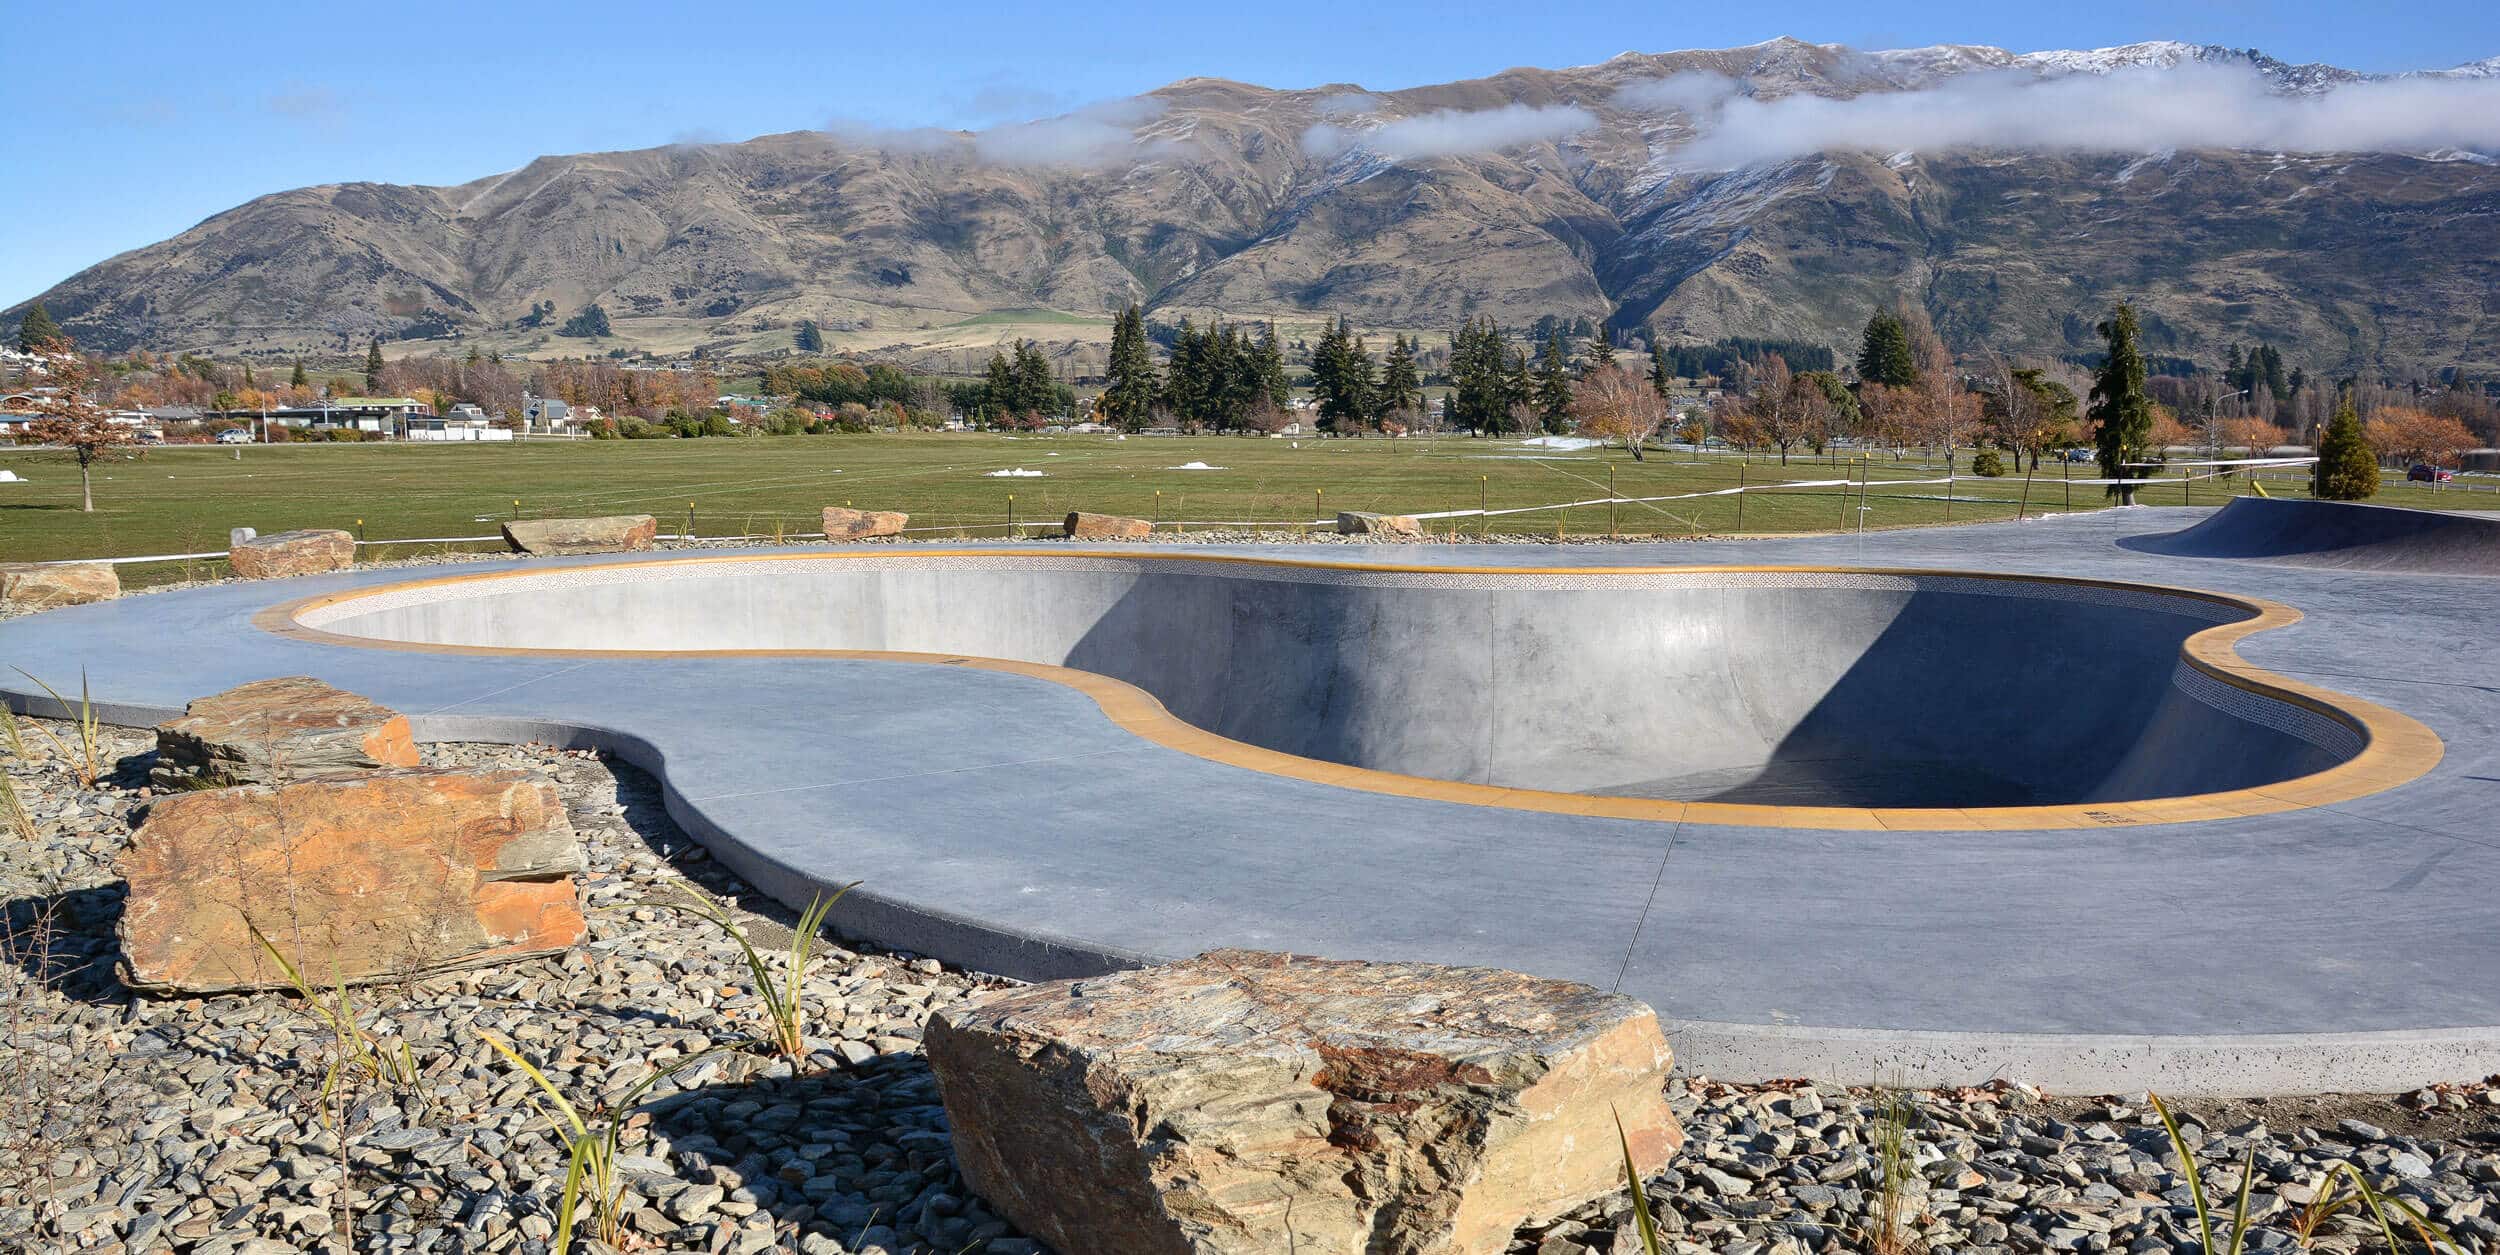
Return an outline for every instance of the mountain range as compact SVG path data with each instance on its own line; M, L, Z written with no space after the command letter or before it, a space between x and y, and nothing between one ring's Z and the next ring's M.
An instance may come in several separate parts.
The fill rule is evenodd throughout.
M1621 55L1599 64L1379 92L1344 83L1288 91L1201 77L1064 116L975 133L835 127L752 139L538 159L519 169L449 188L349 182L273 193L80 272L36 298L85 346L289 354L446 339L512 351L772 351L813 321L832 346L951 366L1011 334L1076 344L1102 339L1111 313L1134 300L1165 322L1183 314L1440 332L1479 314L1516 328L1548 313L1685 343L1741 334L1847 345L1872 308L1898 300L1921 303L1953 346L2061 356L2089 349L2094 319L2121 298L2137 302L2151 352L2219 360L2225 344L2270 340L2315 370L2500 367L2500 142L2463 111L2500 93L2500 57L2427 74L2383 77L2219 47L2170 43L2040 54L1958 45L1878 52L1782 39L1746 48ZM611 337L565 338L558 328L593 303L610 315Z

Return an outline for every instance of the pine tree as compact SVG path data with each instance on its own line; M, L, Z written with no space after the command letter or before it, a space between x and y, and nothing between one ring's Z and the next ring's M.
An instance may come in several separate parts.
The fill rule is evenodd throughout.
M1662 398L1670 394L1674 375L1673 368L1664 345L1653 344L1650 350L1650 369L1648 377L1652 387Z
M1544 429L1549 434L1560 434L1568 428L1568 408L1571 396L1571 380L1565 360L1565 349L1560 329L1550 331L1540 356L1534 384L1533 401Z
M1587 373L1594 373L1610 367L1614 364L1614 352L1611 342L1611 329L1600 323L1589 340Z
M381 386L380 377L384 367L384 361L377 339L370 342L364 373L364 386L368 395L379 395Z
M1289 408L1291 399L1290 383L1285 371L1282 348L1272 321L1263 325L1261 336L1253 356L1259 396L1279 411Z
M2349 393L2344 394L2318 445L2312 493L2320 500L2353 501L2373 496L2379 487L2379 467Z
M1384 412L1420 410L1422 399L1420 380L1415 358L1416 345L1402 334L1396 337L1384 364L1379 389L1379 405Z
M37 301L22 319L18 334L18 350L27 353L42 353L57 352L71 344L69 340L41 303Z
M1203 364L1203 343L1189 318L1185 314L1179 322L1165 371L1161 392L1162 402L1179 421L1200 422L1205 405L1207 386Z
M802 320L797 330L794 340L794 346L798 351L806 353L821 353L825 345L818 325L814 320Z
M302 361L299 357L295 362L289 380L289 388L294 389L305 389L309 387L309 378Z
M1343 317L1328 326L1313 351L1312 380L1322 430L1340 435L1358 429L1366 419L1369 365L1367 356L1358 363L1358 348Z
M1906 325L1900 317L1888 311L1879 310L1869 318L1864 331L1857 369L1861 381L1881 384L1890 387L1907 387L1917 384L1919 376Z
M1033 415L1049 415L1056 412L1056 376L1037 342L1019 339L1016 346L1013 389L1016 413Z
M1002 352L995 351L987 366L982 394L982 416L994 422L1011 413L1015 402L1016 378L1014 368Z
M2130 464L2144 462L2153 419L2151 402L2145 393L2146 367L2136 343L2138 324L2130 304L2120 303L2111 317L2096 328L2107 339L2106 359L2096 377L2087 414L2094 427L2099 466L2104 478L2117 479L2132 478L2140 468ZM2133 487L2113 484L2106 492L2124 503L2132 505Z
M1156 386L1153 362L1147 342L1141 308L1133 303L1116 319L1107 366L1107 387L1100 401L1104 419L1126 431L1141 431L1150 420Z

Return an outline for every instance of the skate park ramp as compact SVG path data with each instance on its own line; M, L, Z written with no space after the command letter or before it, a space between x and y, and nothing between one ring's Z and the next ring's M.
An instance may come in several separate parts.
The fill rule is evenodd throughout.
M2120 540L2121 546L2143 552L2194 558L2233 559L2303 566L2401 573L2500 576L2500 514L2492 517L2352 503L2240 496L2192 526L2173 533Z
M1785 807L1939 808L2073 806L2254 789L2325 771L2362 753L2368 727L2334 706L2256 683L2198 657L2191 639L2272 613L2246 601L2138 585L1970 574L1791 568L1680 568L1514 572L1342 566L1220 558L806 555L585 566L420 582L314 601L286 611L293 625L344 643L494 652L765 653L917 663L1001 660L1084 690L1069 670L1142 690L1145 709L1221 739L1302 760L1496 789ZM1137 734L1214 758L1143 719L1121 718Z

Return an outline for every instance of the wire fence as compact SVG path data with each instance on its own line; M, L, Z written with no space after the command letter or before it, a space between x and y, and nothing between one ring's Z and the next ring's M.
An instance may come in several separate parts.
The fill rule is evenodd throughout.
M1605 508L1611 518L1619 507L1737 498L1736 531L1744 532L1741 500L1747 496L1837 493L1844 509L1838 521L1864 527L1871 501L1915 499L1943 502L1948 521L1953 506L2014 506L2016 519L2031 514L2034 488L2059 490L2062 509L2070 508L2073 488L2130 488L2140 495L2177 485L2188 503L2197 484L2240 476L2262 494L2261 472L2309 468L2315 456L2208 459L2130 464L2130 468L2176 470L2176 475L2073 478L2068 463L2064 475L1976 476L1949 469L1946 474L1904 478L1878 477L1873 457L1852 457L1852 473L1836 478L1764 481L1675 493L1627 495L1617 493L1527 505L1404 512L1384 509L1367 512L1413 519L1420 523L1449 522L1454 537L1462 520L1477 520L1479 536L1490 520L1552 512L1560 535L1569 512ZM1019 538L1036 529L1060 530L1058 517L1018 521L1010 494L1005 519L960 521L903 528L898 535ZM1338 516L1315 511L1316 518L1149 519L1149 530L1219 529L1291 533L1336 528ZM659 534L655 539L674 543L819 541L827 538L823 531L730 531L700 534L690 510L685 531ZM45 561L34 566L223 561L230 550ZM502 544L508 537L498 534L368 539L358 533L355 543L361 549L431 545ZM1905 498L1901 488L1944 488L1944 493ZM1964 487L1983 487L1988 491L1963 495ZM1315 507L1325 500L1324 490L1313 495Z

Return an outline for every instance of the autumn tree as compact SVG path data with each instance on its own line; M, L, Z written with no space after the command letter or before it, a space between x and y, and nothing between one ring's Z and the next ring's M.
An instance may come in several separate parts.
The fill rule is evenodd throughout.
M2068 386L2048 376L2044 368L2015 366L2009 358L1991 354L1987 360L1986 394L1983 404L1983 418L1997 443L2013 454L2018 466L2028 457L2030 468L2036 471L2043 450L2070 439L2077 416L2078 399Z
M2124 479L2132 477L2132 464L2143 461L2153 422L2153 405L2145 392L2146 366L2136 343L2138 325L2131 305L2120 303L2110 318L2097 325L2106 342L2106 355L2091 392L2089 416L2094 428L2099 467L2105 479ZM2113 484L2106 491L2126 504L2132 504L2133 485Z
M38 417L25 424L16 438L22 443L59 447L71 453L80 469L83 512L93 512L91 467L97 460L135 443L132 428L112 422L107 411L87 396L86 390L92 379L92 370L83 362L74 359L54 368L55 390L35 396L29 406Z
M2458 463L2462 454L2476 447L2475 435L2458 419L2410 407L2386 407L2375 412L2364 427L2375 453L2408 463L2425 462L2437 465Z
M1579 435L1602 441L1621 440L1635 460L1643 460L1642 444L1665 424L1669 416L1668 404L1639 373L1610 364L1593 368L1573 385L1567 411Z
M1778 449L1783 466L1788 462L1791 450L1811 437L1812 403L1807 398L1809 390L1818 399L1821 395L1819 386L1809 382L1802 385L1781 354L1766 354L1748 363L1748 385L1742 413L1761 442Z

